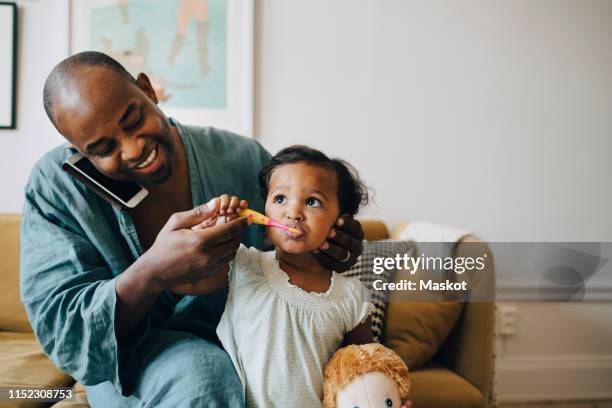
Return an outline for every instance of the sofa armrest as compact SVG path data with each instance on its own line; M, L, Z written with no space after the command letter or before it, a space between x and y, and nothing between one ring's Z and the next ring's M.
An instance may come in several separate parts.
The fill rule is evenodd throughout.
M475 287L476 299L487 300L466 302L464 309L454 329L441 349L438 355L439 360L445 363L452 370L469 381L480 390L486 400L490 400L491 388L493 380L495 351L495 308L494 297L495 279L493 258L488 245L473 235L469 235L463 238L456 246L454 256L481 256L483 252L487 254L486 270L473 273L482 274Z
M364 238L369 241L374 241L388 239L389 237L389 233L387 228L384 222L378 220L368 219L359 219L360 222L364 231Z
M470 256L475 257L487 254L486 268L482 271L467 272L463 275L452 274L452 278L470 280L470 298L482 300L465 303L463 310L455 327L437 354L436 359L443 363L456 373L474 385L482 394L485 401L491 401L495 359L495 274L494 259L488 244L474 235L467 235L458 242L454 249L453 256L458 257ZM391 229L390 235L392 239L397 239L402 231L406 228L409 222L405 221L397 224Z

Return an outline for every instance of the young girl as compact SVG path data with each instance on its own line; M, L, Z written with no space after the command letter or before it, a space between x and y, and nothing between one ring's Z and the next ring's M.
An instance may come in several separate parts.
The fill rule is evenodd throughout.
M367 202L367 192L353 168L343 161L330 159L319 151L303 146L293 146L280 151L260 173L259 182L265 201L265 212L270 218L297 229L300 233L290 233L278 228L268 228L268 236L275 247L274 251L262 252L253 248L240 247L228 273L210 277L206 284L211 292L229 286L228 300L216 333L231 358L244 387L247 407L321 407L323 388L323 372L328 361L338 348L346 344L372 343L372 337L367 290L357 278L348 278L321 266L314 253L333 232L332 228L341 214L355 215L361 204ZM236 197L223 196L219 200L221 218L233 219L248 204Z

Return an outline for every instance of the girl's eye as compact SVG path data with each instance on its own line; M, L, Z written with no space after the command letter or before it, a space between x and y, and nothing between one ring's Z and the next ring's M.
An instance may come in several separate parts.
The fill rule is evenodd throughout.
M322 205L321 201L316 198L312 197L311 197L306 200L306 204L310 206L317 207L321 207Z
M277 204L281 204L285 202L286 201L286 197L282 195L277 195L279 196L274 197L273 202Z
M385 401L385 405L388 407L392 407L393 405L393 403L391 399L389 398L388 397Z

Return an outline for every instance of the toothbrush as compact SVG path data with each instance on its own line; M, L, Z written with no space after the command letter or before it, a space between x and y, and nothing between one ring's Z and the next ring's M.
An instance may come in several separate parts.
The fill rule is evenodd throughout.
M247 217L251 219L253 223L263 225L280 228L295 234L301 234L302 231L288 226L275 221L264 215L256 211L249 209L245 209L239 213L239 217Z

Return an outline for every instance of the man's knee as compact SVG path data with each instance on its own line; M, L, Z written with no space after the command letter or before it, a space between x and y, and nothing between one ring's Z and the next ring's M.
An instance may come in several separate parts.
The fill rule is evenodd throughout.
M167 332L168 338L156 342L154 346L147 351L143 362L146 366L141 373L142 381L139 388L140 398L145 405L157 406L166 402L170 405L181 406L218 407L244 406L242 386L229 356L223 349L216 345L186 332Z

